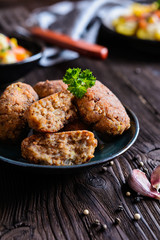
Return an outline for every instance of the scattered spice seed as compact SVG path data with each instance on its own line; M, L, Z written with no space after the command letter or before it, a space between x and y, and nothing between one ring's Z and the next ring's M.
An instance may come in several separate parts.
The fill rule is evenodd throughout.
M106 224L102 224L102 227L101 225L102 230L106 230L107 229L107 225Z
M110 161L110 166L113 166L114 164L114 162L112 161Z
M119 205L117 209L119 211L123 211L124 209L122 205Z
M107 171L107 167L103 166L102 169L103 172L106 172Z
M148 173L148 169L147 168L143 168L143 170L147 175Z
M119 218L115 218L115 224L117 225L121 223L121 220Z
M87 209L86 208L83 212L84 215L89 215L89 210Z
M137 212L134 216L135 221L136 220L140 220L141 218L140 214L138 213Z
M141 157L138 155L137 154L134 158L135 161L139 161L140 163Z
M96 219L95 221L96 223L100 223L100 220Z
M134 199L134 203L137 203L141 201L141 198L139 197L135 197Z
M95 225L93 226L100 226L100 221L97 219L96 219L93 224Z
M141 161L140 160L139 164L142 168L144 165L145 164Z
M141 68L139 68L137 67L134 72L137 74L140 74L141 72Z
M132 195L131 194L130 192L126 192L126 196L128 197Z

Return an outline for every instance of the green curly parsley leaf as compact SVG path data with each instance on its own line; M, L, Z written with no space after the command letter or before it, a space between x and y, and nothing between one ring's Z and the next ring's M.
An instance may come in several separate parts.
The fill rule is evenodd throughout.
M68 89L72 94L78 98L82 98L85 94L86 93L88 88L90 88L95 85L96 78L92 75L92 72L88 69L81 71L81 69L79 68L72 68L74 69L69 68L66 72L65 76L63 78L63 82L67 84L68 84Z

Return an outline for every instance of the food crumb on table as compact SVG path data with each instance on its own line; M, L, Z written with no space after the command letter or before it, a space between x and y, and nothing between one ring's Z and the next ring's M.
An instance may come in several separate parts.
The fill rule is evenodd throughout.
M135 221L136 220L140 220L141 218L140 214L139 213L135 213L134 216Z
M126 192L126 196L129 197L131 196L131 194L128 190L128 192Z
M84 215L89 215L89 210L87 209L86 208L83 212Z

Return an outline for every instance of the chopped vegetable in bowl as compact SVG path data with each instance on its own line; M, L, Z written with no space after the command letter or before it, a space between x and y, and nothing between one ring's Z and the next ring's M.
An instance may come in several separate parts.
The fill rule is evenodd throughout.
M154 2L154 3L146 5L138 3L133 3L129 8L127 13L118 17L118 18L114 19L112 23L114 28L116 32L127 36L134 36L140 39L151 40L155 40L160 41L160 11L158 2Z
M15 63L21 61L22 61L27 58L31 56L32 55L30 51L29 51L23 47L18 45L17 39L15 38L10 38L6 36L5 35L0 33L0 64L6 64Z

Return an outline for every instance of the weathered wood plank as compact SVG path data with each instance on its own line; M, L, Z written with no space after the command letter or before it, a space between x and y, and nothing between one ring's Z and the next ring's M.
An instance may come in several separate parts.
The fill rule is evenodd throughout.
M133 159L137 154L149 170L149 176L154 167L159 164L160 160L160 123L159 119L160 110L159 103L160 97L159 93L160 87L159 79L160 75L160 67L157 61L146 62L142 56L139 61L128 54L128 59L117 51L117 55L112 55L104 62L82 58L45 69L43 68L38 68L28 75L22 80L33 85L37 82L47 79L61 79L68 67L79 67L83 69L89 68L93 71L95 76L111 89L121 100L124 104L132 109L137 115L139 119L141 128L139 138L132 148L115 160L113 166L107 166L107 172L101 173L101 166L92 168L85 172L61 176L43 175L27 172L0 163L0 239L5 240L9 239L60 240L72 240L76 239L81 240L100 240L109 239L114 240L127 239L131 240L136 238L140 240L159 239L160 225L160 221L159 217L160 213L159 202L155 200L144 198L140 203L133 203L134 198L134 194L130 197L126 197L125 193L130 189L125 184L131 169L139 167L138 162ZM106 224L108 228L104 231L93 224L96 219L100 220L102 224ZM136 212L140 213L142 217L140 221L136 222L132 219ZM116 217L121 218L121 223L115 226L114 222ZM117 212L118 205L122 205L125 210L121 212ZM88 209L91 213L87 216L83 215L84 209ZM142 69L139 74L134 73L137 67Z

